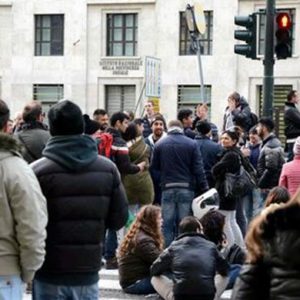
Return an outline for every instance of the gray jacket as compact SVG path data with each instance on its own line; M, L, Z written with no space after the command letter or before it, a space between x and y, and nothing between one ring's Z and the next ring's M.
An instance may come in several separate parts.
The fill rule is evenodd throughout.
M30 166L23 160L18 152L18 146L16 141L8 135L4 134L0 134L0 276L20 275L24 282L28 282L33 279L35 271L39 269L44 259L45 253L44 249L45 245L47 217L46 201L41 191L40 186Z

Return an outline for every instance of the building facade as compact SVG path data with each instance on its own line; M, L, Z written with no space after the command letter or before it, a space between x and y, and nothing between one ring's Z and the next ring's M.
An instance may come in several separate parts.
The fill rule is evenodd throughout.
M176 117L178 107L194 107L200 102L199 77L197 58L190 47L190 41L185 22L184 13L187 3L193 4L194 0L189 1L177 0L168 1L158 0L59 0L10 0L0 0L0 96L8 102L13 112L21 110L25 103L32 99L40 100L46 109L61 98L69 98L78 103L85 112L90 113L97 108L105 108L110 112L120 110L136 110L138 116L143 111L145 79L145 57L153 57L161 60L161 87L160 110L169 120ZM199 0L205 10L206 32L201 38L205 93L205 97L211 108L211 119L221 126L228 95L236 90L247 98L252 109L259 114L261 106L263 75L262 54L260 60L251 60L234 54L233 45L237 43L234 39L234 15L245 15L265 9L265 1L236 0L232 1L209 1ZM275 61L275 103L276 117L281 121L283 104L287 90L300 88L300 43L300 27L295 25L300 23L300 0L277 0L277 8L291 13L293 17L293 57L286 60ZM263 54L264 40L264 19L259 20L259 53Z

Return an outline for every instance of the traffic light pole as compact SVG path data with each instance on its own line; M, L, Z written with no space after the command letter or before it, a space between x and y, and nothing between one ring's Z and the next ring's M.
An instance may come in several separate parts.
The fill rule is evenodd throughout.
M264 71L263 94L263 116L272 117L273 113L273 105L274 75L273 77L274 71L274 28L275 6L275 0L267 0L266 11L266 23L265 42L264 67Z

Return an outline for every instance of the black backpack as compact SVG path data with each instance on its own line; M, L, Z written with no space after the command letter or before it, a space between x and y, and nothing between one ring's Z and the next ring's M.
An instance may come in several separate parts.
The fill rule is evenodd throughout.
M250 125L249 129L250 129L256 125L258 124L258 118L256 114L252 112L250 112Z

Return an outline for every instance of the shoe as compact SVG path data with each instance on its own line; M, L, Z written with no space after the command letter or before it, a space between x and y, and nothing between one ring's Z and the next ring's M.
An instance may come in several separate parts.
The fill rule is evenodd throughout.
M115 257L111 258L106 260L106 268L107 270L118 269L118 265L117 258Z

